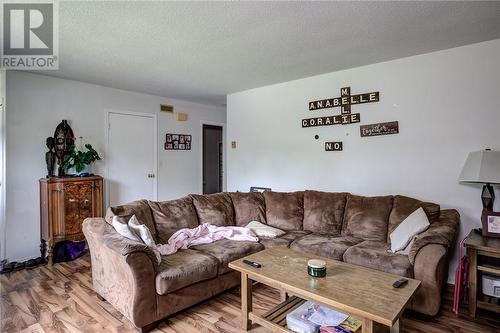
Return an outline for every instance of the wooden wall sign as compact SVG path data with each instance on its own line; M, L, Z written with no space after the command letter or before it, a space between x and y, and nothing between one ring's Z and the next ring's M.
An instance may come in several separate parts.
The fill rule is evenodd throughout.
M379 102L379 92L372 92L353 95L350 94L350 87L341 88L341 96L339 97L333 98L314 101L309 102L309 109L310 111L327 108L338 107L342 107L342 114L349 114L351 111L351 105L368 103L375 102Z
M181 134L166 134L166 141L164 145L164 149L167 150L191 150L191 143L192 139L191 135Z
M325 151L342 151L343 149L343 142L325 142Z
M333 98L314 101L309 102L309 110L311 111L336 107L341 107L341 114L332 116L302 119L302 128L306 127L325 126L342 124L342 125L360 122L360 113L355 113L351 114L351 106L354 105L375 102L379 102L379 92L373 92L351 95L350 87L341 88L341 96Z
M357 114L352 114L338 115L322 117L311 118L303 119L302 122L302 128L309 127L322 126L337 125L341 124L343 125L360 122L360 113L355 113Z
M395 134L399 133L399 128L398 121L394 121L390 122L380 123L375 124L363 125L360 126L360 133L361 137L368 137L373 136L388 135Z

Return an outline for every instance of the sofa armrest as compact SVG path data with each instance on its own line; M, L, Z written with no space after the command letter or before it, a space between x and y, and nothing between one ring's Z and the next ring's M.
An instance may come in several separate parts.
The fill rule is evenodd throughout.
M457 236L460 219L459 213L453 209L442 210L438 219L432 223L426 231L415 237L409 253L409 261L414 266L416 257L421 249L430 244L435 244L442 245L448 253L449 248L454 246Z
M422 282L411 301L411 309L418 312L431 316L436 315L439 311L441 303L441 297L445 281L448 275L448 259L447 250L443 245L437 244L428 244L421 248L415 259L414 270L414 278Z
M151 250L143 244L129 240L121 236L102 218L89 218L83 222L83 231L87 240L91 256L93 287L100 296L104 298L124 315L137 327L143 327L157 320L157 308L155 282L156 270L154 252L151 258Z

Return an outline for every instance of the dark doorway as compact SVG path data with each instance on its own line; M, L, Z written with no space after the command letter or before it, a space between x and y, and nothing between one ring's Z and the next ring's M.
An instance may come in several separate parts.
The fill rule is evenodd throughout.
M223 144L222 127L213 125L203 125L203 194L208 194L221 192L223 188Z

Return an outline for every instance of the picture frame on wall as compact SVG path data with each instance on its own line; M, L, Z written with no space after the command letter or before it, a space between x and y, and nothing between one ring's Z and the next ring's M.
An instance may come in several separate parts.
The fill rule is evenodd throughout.
M500 212L495 212L491 211L483 210L482 217L482 233L484 237L491 237L500 238Z
M164 148L166 150L176 150L180 151L181 150L185 151L187 150L191 150L191 146L192 136L189 134L179 134L167 133L165 137L165 141Z

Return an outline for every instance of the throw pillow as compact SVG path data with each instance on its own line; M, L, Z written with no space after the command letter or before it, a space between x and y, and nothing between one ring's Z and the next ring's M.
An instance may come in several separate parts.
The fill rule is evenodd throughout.
M152 250L156 257L157 263L160 264L161 262L161 255L158 249L151 233L149 229L146 225L140 223L135 215L132 215L127 224L125 224L120 220L124 219L117 216L113 216L112 224L115 229L119 234L128 239L142 243L146 245Z
M116 216L113 216L112 221L112 225L117 232L122 236L128 239L140 242L142 242L142 241L136 233L130 229L130 228L127 223L122 223L120 217Z
M286 232L280 229L269 226L258 221L251 221L246 227L250 229L257 237L270 238L275 238L284 235Z
M395 253L406 248L413 238L415 236L426 230L430 224L424 209L420 207L412 213L396 227L396 229L390 234L391 248L391 252Z
M141 224L137 219L135 215L133 215L128 222L129 228L134 232L139 235L143 243L145 244L152 250L156 257L158 265L161 263L161 254L157 248L153 237L150 230L145 224Z

